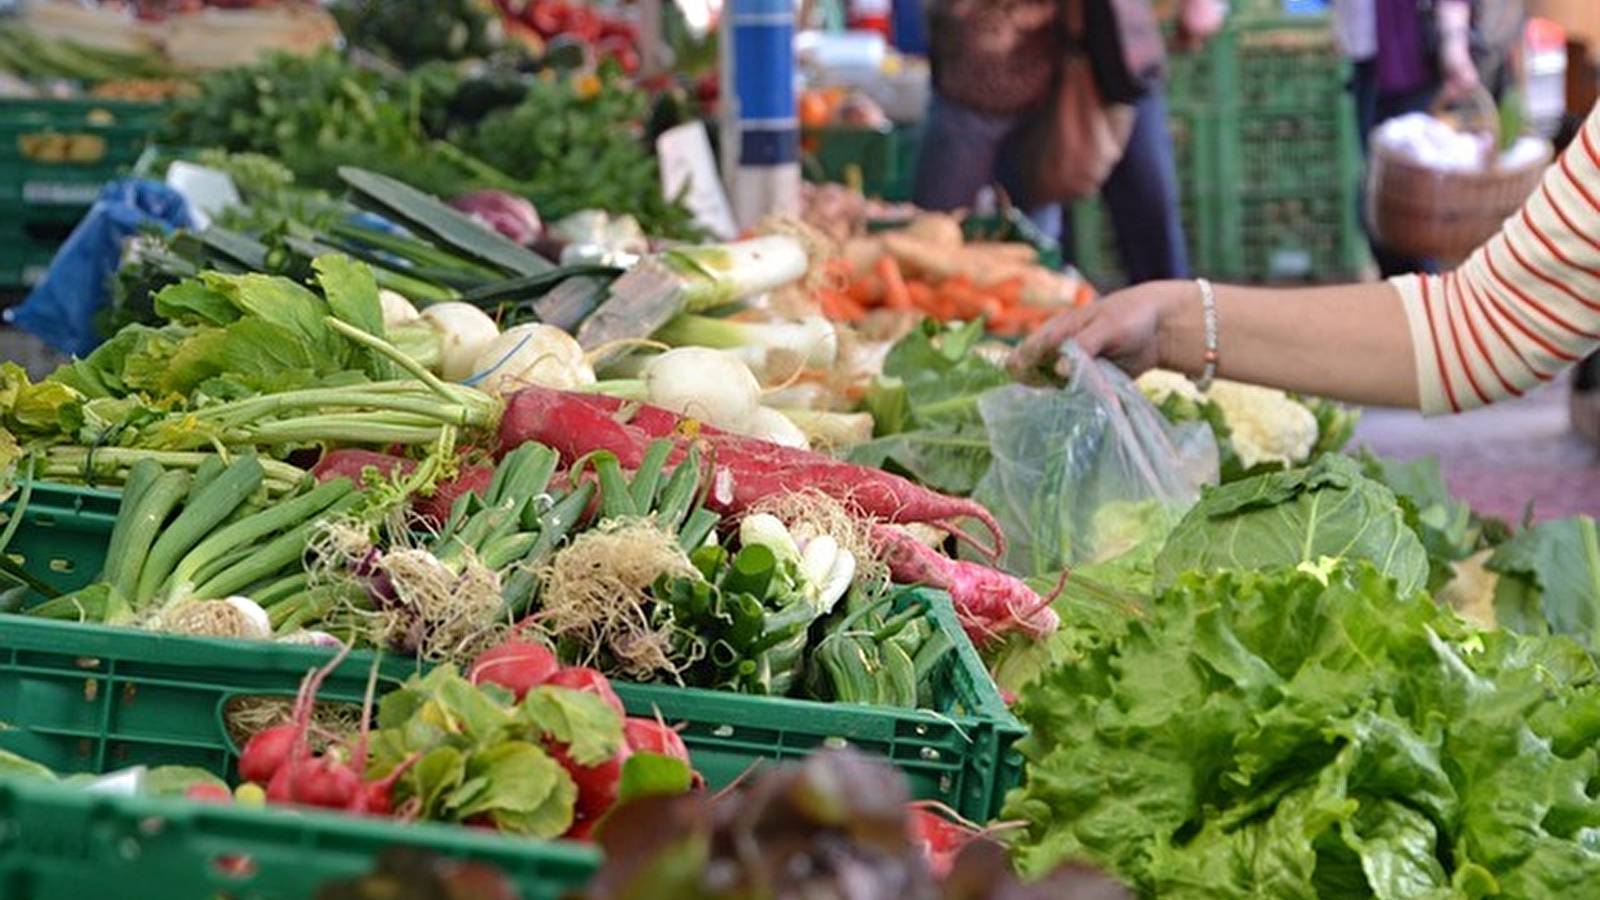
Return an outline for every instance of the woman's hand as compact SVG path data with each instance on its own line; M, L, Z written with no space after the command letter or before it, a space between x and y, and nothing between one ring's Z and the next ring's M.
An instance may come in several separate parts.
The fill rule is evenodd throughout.
M1135 376L1161 363L1160 336L1162 320L1180 298L1184 288L1193 289L1183 282L1147 282L1106 296L1086 306L1070 308L1049 319L1015 349L1007 360L1008 371L1019 381L1034 383L1068 377L1062 369L1059 348L1066 339L1074 339L1088 356L1105 358Z

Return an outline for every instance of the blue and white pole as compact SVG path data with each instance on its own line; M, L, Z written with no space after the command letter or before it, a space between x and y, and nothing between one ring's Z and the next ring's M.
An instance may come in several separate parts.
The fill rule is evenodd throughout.
M723 169L736 222L741 229L753 226L768 215L800 213L800 170L794 39L797 13L794 0L728 0L722 15L721 74L723 105Z

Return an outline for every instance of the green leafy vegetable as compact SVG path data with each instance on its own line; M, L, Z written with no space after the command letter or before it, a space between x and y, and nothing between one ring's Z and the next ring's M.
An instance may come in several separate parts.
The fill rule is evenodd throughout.
M1592 838L1600 813L1591 787L1600 776L1600 693L1594 661L1573 641L1476 630L1421 594L1404 593L1367 562L1264 571L1189 572L1160 594L1142 617L1111 626L1080 642L1074 664L1053 666L1023 692L1016 710L1031 731L1022 744L1028 774L1001 816L1026 823L1011 839L1023 869L1037 872L1063 860L1082 859L1106 866L1153 900L1316 900L1475 900L1489 897L1552 900L1600 877L1600 852Z
M1330 453L1305 468L1263 474L1204 490L1198 503L1181 519L1154 560L1156 583L1162 586L1173 583L1181 574L1192 570L1265 569L1315 563L1324 558L1369 560L1395 581L1402 597L1427 587L1429 568L1428 556L1415 531L1409 526L1392 490L1362 474L1357 463L1345 456Z
M378 778L416 757L416 764L402 775L394 789L395 804L416 801L421 819L451 822L488 822L500 830L549 838L564 834L572 824L578 788L561 764L542 748L544 738L572 738L574 757L601 758L622 748L622 720L598 695L543 687L534 705L518 705L504 688L470 684L453 665L442 665L383 697L378 706L377 727L371 734L369 765Z
M883 373L865 399L865 408L875 416L876 438L848 448L851 462L900 471L928 486L954 495L969 496L990 465L989 442L976 399L989 389L1011 384L1012 379L1001 366L977 350L984 336L982 322L944 325L928 320L892 346L883 364Z
M1522 530L1495 548L1484 565L1499 576L1495 584L1494 607L1497 621L1506 628L1530 634L1557 634L1571 637L1600 654L1600 540L1594 519L1587 516L1575 516L1536 523Z

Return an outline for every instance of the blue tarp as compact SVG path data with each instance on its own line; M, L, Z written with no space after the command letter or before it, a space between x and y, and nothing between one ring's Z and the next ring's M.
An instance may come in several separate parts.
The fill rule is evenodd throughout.
M124 240L152 225L167 231L194 226L188 204L179 193L162 182L145 179L126 179L107 183L86 215L55 254L44 276L19 305L6 311L7 320L61 352L80 357L87 355L105 338L96 328L95 317L109 303L111 277L119 266Z

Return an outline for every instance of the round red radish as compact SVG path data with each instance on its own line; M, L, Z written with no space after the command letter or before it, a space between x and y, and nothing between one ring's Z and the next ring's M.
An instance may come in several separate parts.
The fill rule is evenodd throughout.
M609 810L618 800L623 765L632 752L627 746L621 747L615 755L594 766L581 765L571 758L565 745L553 742L547 745L548 752L571 776L578 789L575 811L580 816L599 817Z
M301 729L295 724L287 723L267 728L253 734L241 752L238 765L240 777L247 781L264 785L268 784L294 753L301 752Z
M231 803L234 799L232 792L224 785L213 782L197 782L186 788L183 795L190 799L202 802L217 803Z
M688 748L677 731L660 720L641 717L628 717L624 723L624 738L627 745L633 752L649 752L681 760L686 763L691 763Z
M437 483L432 495L416 497L411 505L415 512L426 521L437 525L447 521L452 506L457 499L468 493L485 494L493 479L494 467L481 465L461 464L455 478Z
M281 804L287 804L295 802L293 794L294 779L290 770L299 767L286 764L278 769L270 778L265 785L265 796L268 803Z
M952 820L923 804L913 803L909 809L909 826L913 842L922 849L930 869L936 877L942 879L947 876L959 851L969 842L980 835L975 829Z
M474 658L467 671L467 679L475 685L487 683L499 685L512 692L517 701L521 701L530 689L546 683L561 667L553 652L544 645L533 641L510 640L497 646L487 649Z
M545 684L594 693L603 699L621 716L626 716L625 708L606 677L596 669L584 666L572 666L559 669L546 680Z
M363 782L359 775L347 764L326 756L320 756L305 761L293 770L292 796L295 801L308 805L333 809L342 809L350 807L362 790Z

